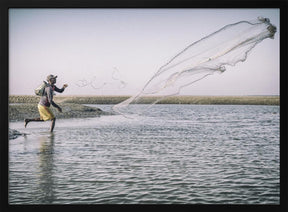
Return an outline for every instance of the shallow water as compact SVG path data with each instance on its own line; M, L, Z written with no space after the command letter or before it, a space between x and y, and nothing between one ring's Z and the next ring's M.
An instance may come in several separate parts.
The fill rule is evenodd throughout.
M119 115L82 119L67 119L57 120L55 130L52 134L48 132L50 123L29 123L28 128L24 128L23 122L11 122L9 127L29 134L9 141L9 204L16 204L140 204L144 203L153 204L177 203L182 204L279 204L280 200L279 159L279 106L219 105L154 105L147 116L134 115L132 119ZM103 110L109 110L111 106L97 105Z

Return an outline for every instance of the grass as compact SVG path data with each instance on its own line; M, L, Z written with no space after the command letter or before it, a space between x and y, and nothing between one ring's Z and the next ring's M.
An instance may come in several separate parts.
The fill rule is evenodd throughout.
M168 97L158 102L157 104L207 104L246 105L280 105L280 100L279 96L174 96L172 97ZM128 96L55 96L54 99L55 102L61 104L65 103L84 104L117 104L130 97ZM9 103L35 103L35 104L39 102L39 96L13 96L9 96ZM143 97L139 103L145 104L149 104L157 100L160 97Z
M63 113L59 113L53 106L51 109L57 118L78 118L95 117L108 114L108 113L97 108L93 108L82 105L85 104L109 104L113 105L121 102L130 97L128 96L55 96L54 101L63 109ZM209 105L213 104L232 105L279 105L280 101L279 96L174 96L163 99L156 104L204 104ZM20 121L26 118L35 118L39 116L37 105L39 101L39 96L18 96L14 95L9 97L9 121ZM148 104L155 102L160 97L144 97L137 103Z

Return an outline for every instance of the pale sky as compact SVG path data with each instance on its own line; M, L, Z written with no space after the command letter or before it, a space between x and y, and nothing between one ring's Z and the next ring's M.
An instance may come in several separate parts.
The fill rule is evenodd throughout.
M270 21L277 29L274 39L265 39L252 50L244 63L239 63L234 67L226 66L227 70L222 74L214 74L182 90L181 95L279 95L279 79L280 75L279 58L279 36L280 28L279 19L280 13L279 9L9 9L9 95L33 95L34 91L49 74L58 75L56 86L60 87L67 82L69 86L62 95L132 95L137 93L161 66L190 44L218 30L226 25L245 20L250 21L260 16L271 19Z

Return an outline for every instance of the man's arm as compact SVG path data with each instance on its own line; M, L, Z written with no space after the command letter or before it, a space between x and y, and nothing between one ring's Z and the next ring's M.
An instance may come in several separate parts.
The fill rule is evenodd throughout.
M61 93L63 92L68 85L66 84L65 83L61 89L59 89L56 85L54 88L55 91Z
M62 93L65 89L63 86L60 90L59 88L55 86L54 89L56 92Z
M58 111L62 112L62 108L61 110L60 106L57 105L53 100L53 89L50 87L48 87L47 94L47 98L48 102L58 109Z

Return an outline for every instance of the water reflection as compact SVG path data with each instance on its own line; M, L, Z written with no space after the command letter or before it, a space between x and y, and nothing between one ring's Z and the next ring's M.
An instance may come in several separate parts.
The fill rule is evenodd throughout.
M39 137L40 144L39 155L39 177L38 181L39 189L39 194L38 198L40 203L51 203L53 202L55 198L54 193L54 181L53 177L54 163L54 143L55 137L54 133L51 133L51 135L48 135Z

